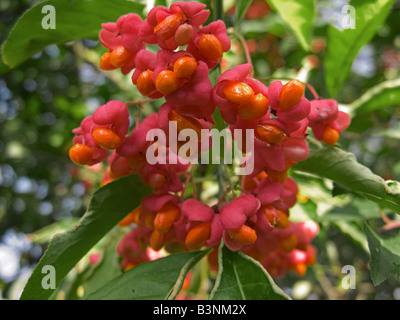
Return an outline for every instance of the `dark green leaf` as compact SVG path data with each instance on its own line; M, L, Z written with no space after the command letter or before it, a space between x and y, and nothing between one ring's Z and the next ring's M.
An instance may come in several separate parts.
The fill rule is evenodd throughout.
M238 0L236 1L235 18L235 25L238 26L243 19L247 11L247 10L253 1L254 0Z
M330 179L340 184L354 192L362 196L394 211L400 214L400 193L396 187L396 182L386 181L379 176L372 173L370 169L357 162L356 158L352 153L344 151L338 148L325 147L324 148L311 151L309 158L296 164L293 168L295 170L306 172L322 177Z
M313 22L316 12L314 5L314 0L266 0L272 8L280 14L283 19L289 26L292 30L294 34L297 38L301 46L304 50L309 51L311 46L311 37L313 25Z
M361 47L368 43L376 33L379 26L383 24L395 0L369 0L357 1L353 0L348 3L355 8L355 29L349 29L339 30L332 26L328 26L327 39L327 47L323 62L325 70L325 80L328 92L332 96L338 93L343 83L346 79L350 71L353 61Z
M346 188L342 185L338 183L334 182L332 192L332 196L334 197L343 195L351 193L351 191L347 188Z
M387 239L383 239L365 222L365 231L367 236L370 253L370 260L371 278L375 287L387 279L390 274L393 274L400 278L400 233L395 237Z
M109 282L87 297L88 300L158 300L173 299L181 288L186 275L189 270L207 254L210 250L195 251L176 254L141 264L131 269Z
M271 277L259 262L246 255L241 252L235 252L231 251L222 244L219 250L219 267L216 282L210 295L210 299L217 300L280 300L289 299L289 297L276 285Z
M9 67L4 63L1 52L0 55L0 75L4 75L5 74L9 71L10 71L10 67Z
M21 299L32 299L37 300L44 299L48 299L54 290L50 289L44 289L41 284L45 274L42 273L42 268L47 265L54 266L56 273L56 285L58 286L63 279L76 264L92 247L122 219L139 205L143 197L151 193L151 188L142 184L140 176L136 175L129 175L108 184L95 192L89 205L88 210L77 225L70 230L54 237L49 246L30 277L21 295Z
M3 61L10 67L15 67L50 44L60 44L68 41L87 38L96 39L101 29L101 24L107 22L114 22L122 15L129 13L134 13L141 14L144 5L124 0L96 0L92 1L84 0L77 1L59 0L50 0L41 2L34 6L23 14L21 18L16 23L2 47ZM54 7L55 11L55 29L43 29L42 24L42 20L49 12L42 13L42 8L46 5L50 5Z

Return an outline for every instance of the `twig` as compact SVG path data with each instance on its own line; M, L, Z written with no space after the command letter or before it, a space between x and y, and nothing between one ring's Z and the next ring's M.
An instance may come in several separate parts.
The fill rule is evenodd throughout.
M244 50L246 57L247 63L251 64L252 66L252 61L250 51L246 41L242 35L233 28L229 28L227 32L235 36L240 42ZM252 68L251 75L253 78L254 74L254 68Z
M215 181L215 177L207 176L203 177L199 177L195 178L192 179L193 183L201 183L205 181Z
M323 148L323 144L318 140L315 138L311 136L307 136L307 140L311 143L313 144L318 148Z
M319 98L319 97L316 91L313 86L308 83L306 83L307 88L308 88L316 100L320 99Z
M216 205L218 207L219 207L221 203L222 203L226 196L229 191L229 188L227 188L220 197Z
M218 196L219 195L220 199L221 198L223 194L224 184L224 176L223 178L224 172L222 168L221 170L222 166L220 163L217 168L217 178L219 190Z
M380 212L382 219L385 223L386 224L377 231L386 231L391 230L396 228L400 228L400 221L393 221L388 218L384 213L382 209Z
M192 182L192 188L193 198L196 199L197 199L196 188L193 177L193 173L191 176L192 180L191 178Z
M142 108L142 105L153 100L152 98L146 98L146 99L130 101L125 102L126 106L135 105L139 108Z
M339 295L335 290L328 278L324 275L324 272L319 268L315 268L314 266L315 273L317 280L327 296L329 300L339 300Z

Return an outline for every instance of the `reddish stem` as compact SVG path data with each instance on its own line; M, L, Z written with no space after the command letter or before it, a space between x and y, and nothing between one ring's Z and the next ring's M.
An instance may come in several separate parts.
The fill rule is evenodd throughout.
M220 206L220 205L225 198L227 194L228 193L230 188L227 188L222 195L218 201L218 204L217 202L216 206Z
M307 83L306 84L307 88L308 88L316 100L320 99L319 98L319 97L316 91L313 86Z
M235 30L232 31L232 32L238 39L240 41L245 53L247 62L248 63L252 65L252 61L250 51L246 41L242 35L238 32ZM252 68L251 75L254 76L254 71Z
M182 193L180 197L181 201L182 200L186 191L186 189L193 175L193 168L191 168L191 170L187 173L185 182L184 183Z

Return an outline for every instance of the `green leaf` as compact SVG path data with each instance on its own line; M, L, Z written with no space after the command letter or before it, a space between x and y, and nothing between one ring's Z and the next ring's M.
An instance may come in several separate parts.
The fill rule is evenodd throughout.
M311 150L309 158L296 164L293 168L295 170L306 172L322 177L330 179L341 184L355 193L360 195L379 204L380 206L388 208L400 214L400 192L391 186L398 185L392 181L386 181L379 176L372 173L370 169L357 162L356 158L352 153L344 151L335 147L326 147L315 150Z
M328 26L327 37L327 47L323 62L325 75L325 80L328 92L330 96L334 96L340 89L349 74L353 61L360 49L371 40L377 31L379 26L383 24L395 0L369 0L357 1L353 0L348 3L355 8L355 29L349 29L339 30L332 26Z
M314 4L314 0L266 0L272 8L280 14L283 19L289 26L292 30L294 34L297 38L301 46L305 51L309 51L311 47L311 37L313 25L313 22L316 12Z
M287 31L286 30L284 23L282 19L279 15L268 15L262 19L249 20L245 23L240 25L240 33L246 38L252 38L261 37L267 34L275 35L279 37L283 37Z
M281 300L290 299L274 282L269 274L259 262L241 252L233 252L221 244L219 251L219 267L216 282L211 292L210 297L211 300Z
M247 10L253 1L254 0L238 0L236 1L235 18L235 26L238 26L243 19L247 11Z
M347 205L334 207L333 209L319 217L317 217L316 222L333 222L338 221L342 222L349 221L363 221L367 219L372 219L381 218L381 213L378 204L367 201L363 198L359 197L351 197L351 202Z
M91 266L87 274L82 281L84 290L86 296L92 292L93 292L102 286L113 278L121 274L121 267L119 259L120 257L117 252L116 248L121 238L126 231L117 227L117 232L112 232L108 240L100 252L101 258L99 262L93 266Z
M335 221L331 221L332 224L344 235L350 239L357 245L363 249L367 254L368 251L368 247L367 240L365 234L362 229L362 226L355 222L347 221L342 221L338 219Z
M77 218L66 218L55 222L36 231L32 233L27 235L30 240L35 243L42 244L49 242L54 235L58 233L64 232L72 227L76 224L77 224L79 219Z
M56 286L58 286L67 274L86 253L107 233L120 221L140 204L143 197L151 193L151 188L142 184L140 176L136 175L130 175L119 179L106 185L95 192L92 198L87 211L78 224L68 231L54 237L29 279L21 295L21 299L32 299L37 300L48 299L54 290L50 289L45 290L42 286L42 279L47 275L42 273L42 268L47 265L54 266L56 273Z
M156 260L140 264L112 280L87 297L88 300L157 300L174 299L179 292L181 288L186 275L189 270L207 254L212 250L210 249L202 251L194 251L170 255Z
M93 39L97 39L102 23L109 22L114 22L122 15L129 13L134 13L141 14L144 5L124 0L96 0L92 1L84 0L77 1L65 0L52 0L41 2L26 11L16 23L2 47L3 61L10 67L16 67L24 61L50 44L59 44L73 40L86 38ZM42 8L47 5L54 6L55 12L55 29L43 29L42 22L49 12L42 13Z
M366 113L376 110L400 105L400 79L391 80L385 81L367 90L363 95L348 106L351 111L357 114Z
M387 279L390 274L395 274L400 280L400 232L396 237L385 239L383 239L365 222L365 232L367 236L370 253L370 264L371 278L375 287Z

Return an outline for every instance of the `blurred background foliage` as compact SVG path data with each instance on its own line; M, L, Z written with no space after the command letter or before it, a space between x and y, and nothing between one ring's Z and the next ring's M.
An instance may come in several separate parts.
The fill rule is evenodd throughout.
M103 73L98 67L99 58L105 49L95 40L79 40L60 45L50 45L10 72L2 63L0 85L0 298L17 299L27 278L43 253L52 235L73 225L84 213L91 194L99 185L103 168L99 166L91 169L77 167L68 159L68 150L72 143L72 129L78 126L84 117L109 100L130 101L141 98L127 76L123 77L116 72ZM400 283L394 275L375 288L370 279L368 245L363 229L363 221L367 220L380 231L382 237L395 236L399 229L380 230L386 223L382 217L398 222L398 216L389 210L382 210L376 205L352 194L342 187L329 181L293 172L303 197L291 213L294 219L305 216L319 222L321 230L314 243L318 250L318 263L302 278L291 273L275 281L295 299L400 299ZM316 0L317 15L315 20L310 52L305 52L278 13L274 12L264 0L254 0L237 30L246 40L257 77L269 84L271 76L295 78L303 70L308 71L308 80L321 97L327 97L322 60L324 55L328 23L336 25L343 16L342 9L348 0ZM340 145L354 154L359 162L369 167L375 173L386 179L400 180L400 103L385 104L384 100L379 107L367 112L355 110L351 125L341 137ZM351 72L336 98L345 109L369 89L383 82L400 78L400 1L396 2L384 24L380 27L371 42L360 50L352 65ZM22 13L39 1L1 0L0 5L0 43L5 40L9 32ZM233 36L232 49L226 56L222 68L247 61L242 46ZM354 265L357 271L357 290L344 290L341 285L343 265ZM228 27L234 25L235 1L224 1L225 21ZM146 104L142 117L156 109L156 104ZM80 295L77 287L63 297L76 298ZM109 255L115 260L115 250L110 250ZM312 99L311 93L307 90L306 95ZM166 1L155 1L162 4Z

